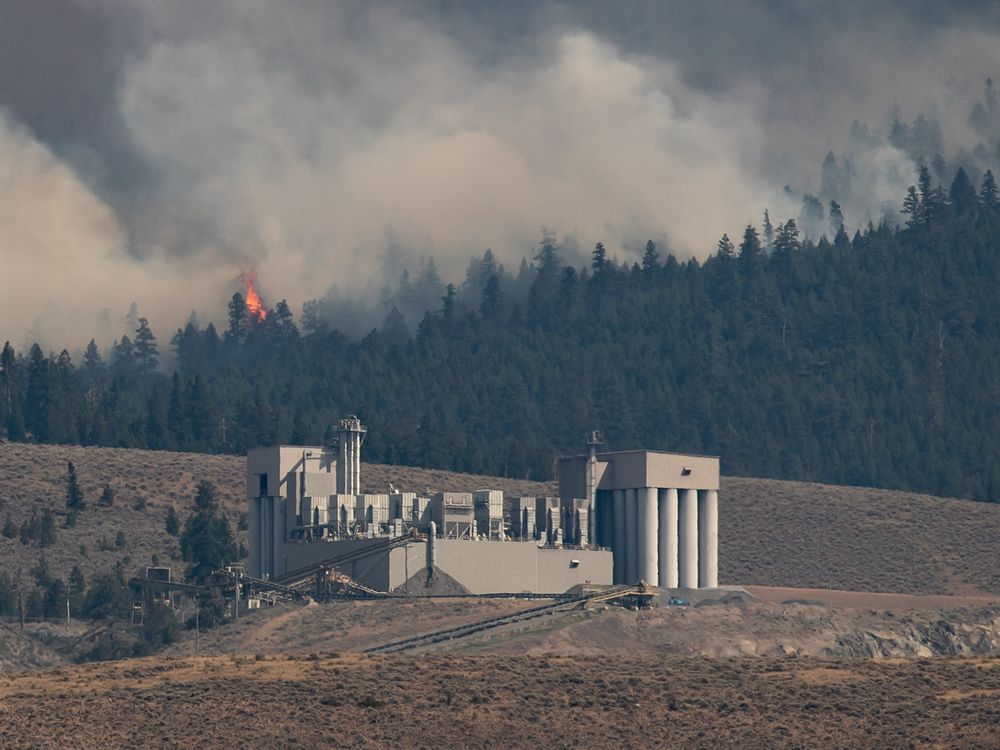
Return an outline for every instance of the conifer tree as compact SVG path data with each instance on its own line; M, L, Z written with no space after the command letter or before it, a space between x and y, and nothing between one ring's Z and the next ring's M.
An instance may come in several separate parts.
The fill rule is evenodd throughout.
M79 486L75 467L72 462L68 462L66 482L67 489L66 496L66 507L72 510L81 511L85 509L86 505L83 492Z
M1000 195L992 170L987 170L983 178L979 194L979 203L982 208L988 210L995 210L1000 204Z
M647 272L654 271L660 267L659 254L655 244L652 240L648 240L646 244L642 261L642 269Z
M739 251L739 259L746 265L752 263L760 255L762 250L757 229L751 225L747 225L742 240Z
M155 336L149 326L148 321L145 317L139 317L134 348L136 368L140 376L147 377L156 371L158 364L158 351Z
M717 244L717 251L716 253L719 258L728 259L733 258L735 251L735 247L728 235L724 233Z
M182 560L189 563L186 573L187 579L199 583L203 582L213 570L221 568L236 559L238 551L227 521L219 510L214 485L210 482L203 480L199 484L196 493L194 511L185 524L181 539Z
M173 506L169 506L166 514L165 523L165 529L166 533L172 536L177 536L180 529L180 525L179 518Z

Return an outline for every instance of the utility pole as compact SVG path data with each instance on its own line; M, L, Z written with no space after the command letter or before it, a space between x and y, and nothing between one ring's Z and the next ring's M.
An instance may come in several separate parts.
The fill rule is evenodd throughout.
M66 632L68 636L70 627L70 609L69 592L67 587L66 602Z

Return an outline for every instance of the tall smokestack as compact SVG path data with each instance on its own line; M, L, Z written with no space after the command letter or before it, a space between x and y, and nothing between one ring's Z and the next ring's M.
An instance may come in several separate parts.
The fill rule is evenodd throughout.
M339 449L336 473L337 489L338 494L356 495L360 493L360 448L368 429L363 426L357 416L350 415L338 421L336 431Z

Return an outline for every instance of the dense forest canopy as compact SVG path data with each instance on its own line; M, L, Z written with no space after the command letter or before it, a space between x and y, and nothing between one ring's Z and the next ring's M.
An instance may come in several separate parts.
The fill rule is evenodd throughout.
M337 417L356 412L370 427L365 460L548 479L555 454L579 450L585 431L601 428L611 449L641 447L719 454L725 473L880 486L1000 502L1000 199L991 171L976 185L960 167L948 184L939 184L926 166L903 201L903 226L873 225L849 237L837 202L804 205L814 222L828 222L818 241L801 236L796 219L747 227L740 238L721 237L716 253L703 263L680 261L649 243L641 264L619 265L598 242L587 268L564 264L556 238L544 236L532 261L510 275L488 252L471 266L462 287L443 286L432 263L417 280L401 279L402 294L420 294L427 306L414 335L394 304L381 327L360 339L348 337L308 305L299 326L284 301L262 316L251 313L241 294L232 296L226 331L193 320L171 338L177 369L167 376L159 368L160 346L146 318L136 318L134 335L122 337L106 357L92 340L77 366L68 353L16 352L8 343L0 355L0 425L8 440L241 453L257 444L324 442ZM431 304L426 296L434 287L443 290Z

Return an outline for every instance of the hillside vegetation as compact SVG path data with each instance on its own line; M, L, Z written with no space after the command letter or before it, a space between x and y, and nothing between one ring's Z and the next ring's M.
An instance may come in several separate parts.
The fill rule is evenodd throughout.
M899 747L986 748L1000 744L995 697L1000 693L1000 671L991 660L706 659L671 656L403 656L375 657L329 653L304 655L161 658L65 667L42 673L0 679L0 721L7 730L6 747L99 748L129 746L450 747L677 747L704 748Z
M394 298L404 298L420 283L422 299L435 299L412 336L398 311L389 308L384 326L358 341L345 336L317 302L298 327L283 301L262 318L234 294L225 332L193 322L170 339L177 366L172 379L158 372L160 350L150 322L140 317L107 357L93 341L76 365L67 352L47 354L37 346L18 354L9 344L0 355L0 427L11 440L237 453L262 443L318 443L338 417L354 412L371 426L365 453L372 461L516 477L549 478L554 454L577 450L587 430L603 429L610 448L655 447L721 455L724 473L896 488L983 500L1000 500L1000 201L991 173L976 188L962 169L937 186L926 167L904 205L906 227L870 226L850 238L833 203L818 240L801 239L795 220L747 228L735 242L724 236L715 254L703 263L681 261L649 244L641 265L618 264L599 242L587 267L568 266L557 238L544 235L532 262L512 276L488 252L472 266L462 288L444 287L435 274L415 282L404 276ZM825 210L813 199L812 224Z
M723 583L881 591L964 594L1000 592L1000 570L996 569L994 553L1000 546L1000 506L889 491L747 478L724 478L720 495L720 578ZM20 571L26 581L43 553L53 574L66 580L73 565L78 563L89 580L122 562L127 576L155 558L182 571L177 538L165 533L165 510L173 505L182 521L191 510L196 484L203 479L212 481L234 532L245 508L243 458L169 452L0 443L0 518L10 517L14 527L48 508L57 513L57 543L41 548L35 543L21 544L18 538L0 537L0 556L9 575ZM361 478L367 490L384 491L391 480L398 488L456 490L496 487L515 494L553 494L555 485L366 463ZM73 528L64 528L66 463L73 460L88 504ZM97 500L105 483L118 490L113 507L97 507ZM113 544L119 531L125 533L121 548ZM246 545L246 531L238 530L238 541ZM100 549L102 539L112 543L109 549Z

